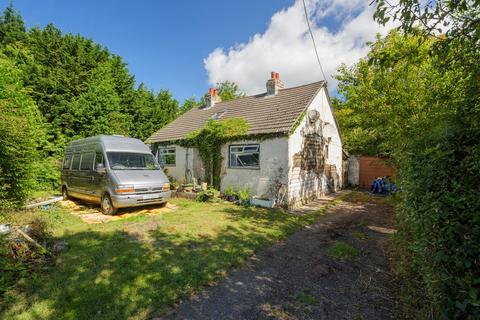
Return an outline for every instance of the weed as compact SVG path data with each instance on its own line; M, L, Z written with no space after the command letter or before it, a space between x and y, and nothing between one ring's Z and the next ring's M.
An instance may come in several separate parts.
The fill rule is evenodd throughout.
M352 246L344 242L340 241L336 241L327 249L327 254L332 257L339 260L346 261L355 259L358 255L358 250Z
M366 241L368 237L367 236L365 233L358 231L354 232L352 234L355 239L361 242Z
M315 305L317 301L316 300L315 296L311 295L308 291L304 291L297 296L297 300L302 303L308 305Z

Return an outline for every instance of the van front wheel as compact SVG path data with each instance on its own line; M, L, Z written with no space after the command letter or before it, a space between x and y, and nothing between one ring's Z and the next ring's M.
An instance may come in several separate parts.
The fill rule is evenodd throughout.
M114 207L110 197L109 194L105 194L102 199L101 203L101 207L103 214L110 215L112 215L116 213L117 212L117 208Z

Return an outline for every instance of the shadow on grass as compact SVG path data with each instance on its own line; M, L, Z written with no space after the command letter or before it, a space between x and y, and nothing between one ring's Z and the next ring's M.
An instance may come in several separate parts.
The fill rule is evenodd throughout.
M28 318L39 319L143 319L160 314L179 300L199 290L204 286L223 277L230 268L240 265L259 248L270 244L289 235L303 225L310 223L315 219L314 215L300 217L290 215L281 211L246 208L228 207L220 211L232 222L212 236L207 236L165 232L164 227L150 232L147 242L121 230L114 230L110 232L100 232L89 230L67 234L61 238L70 244L70 249L58 257L56 266L42 275L37 275L19 285L17 291L8 294L0 315L2 319Z

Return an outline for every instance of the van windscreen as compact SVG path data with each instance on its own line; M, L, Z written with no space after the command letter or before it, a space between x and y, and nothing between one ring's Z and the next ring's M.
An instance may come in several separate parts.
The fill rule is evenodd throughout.
M152 154L133 153L119 152L107 152L107 156L109 163L111 169L116 170L160 170L160 167Z

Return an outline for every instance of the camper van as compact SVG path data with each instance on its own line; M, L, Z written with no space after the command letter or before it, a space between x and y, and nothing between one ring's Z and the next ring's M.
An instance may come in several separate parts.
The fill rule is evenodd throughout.
M169 180L164 173L149 148L141 140L119 136L100 135L74 141L67 146L62 166L62 192L64 199L72 197L100 204L104 214L115 214L118 208L131 207L157 203L160 206L165 206L171 195Z

